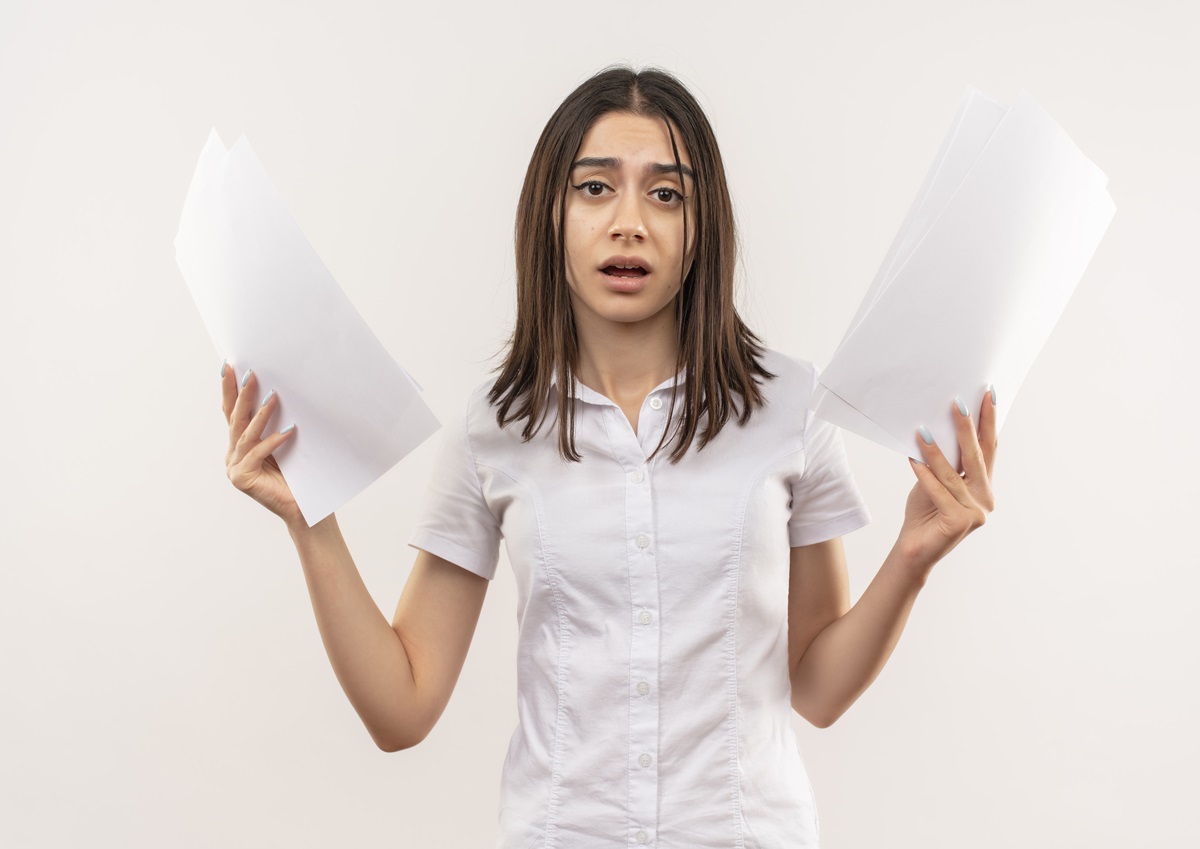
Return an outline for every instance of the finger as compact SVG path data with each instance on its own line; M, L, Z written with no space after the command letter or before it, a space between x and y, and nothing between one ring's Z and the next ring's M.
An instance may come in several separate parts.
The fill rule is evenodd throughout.
M976 504L987 512L994 510L994 498L990 479L974 424L964 402L956 395L954 416L961 459L961 465L965 472L965 483Z
M269 420L274 413L278 403L278 399L275 391L271 390L251 418L239 442L244 444L243 454L248 453L260 440Z
M267 438L254 444L249 451L236 462L228 465L227 472L229 479L238 489L249 492L262 475L264 466L279 471L279 466L270 455L283 443L290 439L297 429L293 425L284 432L272 434Z
M250 408L257 389L257 378L251 369L247 369L235 386L236 399L232 409L229 422L230 426L230 433L229 454L235 455L234 460L240 459L246 452L237 453L238 445L254 411Z
M978 439L989 481L993 480L993 468L998 445L996 395L994 386L989 386L982 401L979 419L979 434Z
M954 410L952 414L955 421L956 434L960 451L960 466L968 486L978 498L984 495L988 482L986 466L976 430L968 408L961 398L956 396L954 400Z
M257 467L266 463L275 450L294 435L297 429L295 425L291 425L285 430L271 434L256 444L243 458L243 462L252 467Z
M915 461L910 456L909 461L920 485L938 511L943 514L953 514L962 509L962 505L947 489L943 483L928 465Z
M235 376L236 372L234 366L225 360L220 371L222 391L222 411L228 424L229 423L237 396L237 384Z
M950 464L928 430L923 425L918 431L917 441L926 463L934 475L961 506L971 507L975 506L975 500L962 477Z

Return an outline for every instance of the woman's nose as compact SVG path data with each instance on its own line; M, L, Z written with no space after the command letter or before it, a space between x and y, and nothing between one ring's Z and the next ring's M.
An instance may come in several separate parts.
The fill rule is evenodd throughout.
M646 238L647 234L638 197L632 194L628 194L623 197L619 198L614 211L614 217L609 232L610 238L615 239L626 238L640 241Z

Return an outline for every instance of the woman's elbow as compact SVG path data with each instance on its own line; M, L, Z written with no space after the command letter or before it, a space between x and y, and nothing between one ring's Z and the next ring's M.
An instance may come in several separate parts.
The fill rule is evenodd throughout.
M840 714L822 714L824 715L804 716L809 723L818 728L823 729L827 728L833 725L840 716Z
M824 706L803 704L793 700L792 706L795 712L815 727L822 729L832 726L845 711Z
M436 723L436 719L431 719L427 716L409 716L409 722L397 724L387 729L368 727L369 733L380 750L390 753L412 748L425 740Z
M385 737L373 735L371 736L379 749L387 753L392 753L412 748L422 742L427 737L427 733L414 734L401 737Z

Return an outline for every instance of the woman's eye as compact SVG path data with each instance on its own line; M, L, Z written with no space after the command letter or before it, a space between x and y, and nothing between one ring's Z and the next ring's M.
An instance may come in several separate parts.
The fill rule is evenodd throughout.
M659 188L654 191L657 200L665 204L672 204L683 199L682 195L677 190L670 188Z
M602 195L606 187L604 183L594 180L585 182L575 186L576 189L590 196L595 197Z

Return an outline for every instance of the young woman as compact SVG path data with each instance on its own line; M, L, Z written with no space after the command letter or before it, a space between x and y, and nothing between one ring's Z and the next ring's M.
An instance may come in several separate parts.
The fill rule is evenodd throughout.
M361 581L333 515L308 529L270 453L297 431L262 436L277 400L251 410L256 378L222 368L224 409L231 428L227 464L230 481L285 520L300 556L321 634L339 681L378 746L390 752L420 743L443 712L463 664L503 539L515 575L519 597L518 715L503 774L499 845L506 848L632 846L789 848L817 846L817 814L790 722L792 709L820 728L833 723L874 680L895 646L917 594L934 564L986 518L992 507L990 476L996 450L994 393L985 393L977 428L964 403L954 400L964 472L951 468L937 445L924 442L900 535L874 580L852 608L840 536L868 522L836 429L805 409L817 375L812 364L767 350L737 316L733 296L735 242L731 204L716 140L699 105L679 82L664 72L615 68L583 82L550 118L530 162L517 213L518 318L499 376L475 390L462 419L448 426L414 546L419 552L390 626Z

